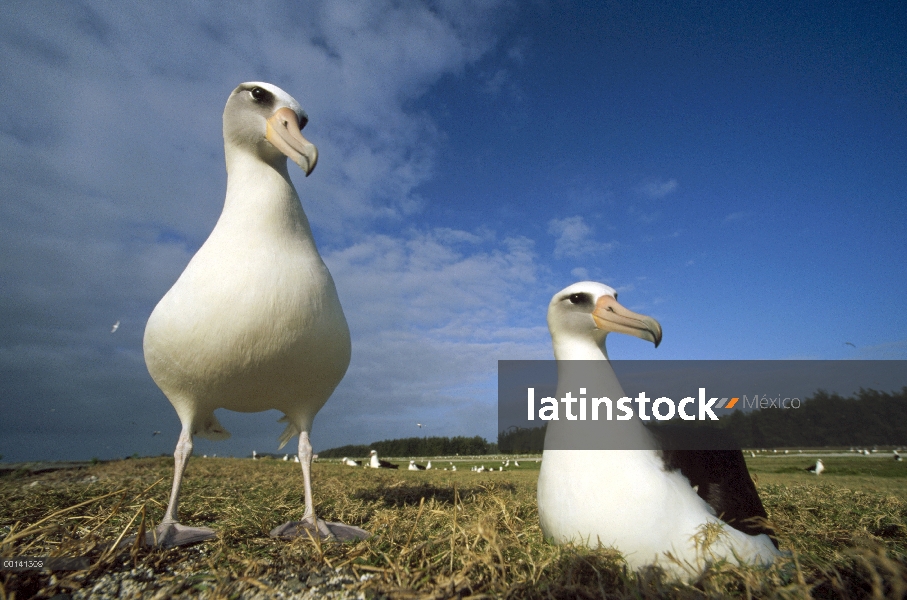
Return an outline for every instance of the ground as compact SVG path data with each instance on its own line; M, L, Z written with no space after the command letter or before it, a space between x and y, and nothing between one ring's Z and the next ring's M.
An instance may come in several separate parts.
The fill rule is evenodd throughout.
M520 469L478 473L470 472L471 465L500 466L505 457L434 458L432 471L406 471L410 457L399 459L401 471L352 468L333 460L315 462L313 474L318 516L357 525L376 534L364 542L347 544L273 540L267 534L273 527L302 515L302 481L298 465L290 461L195 457L191 460L182 494L181 519L185 524L216 528L218 539L193 546L166 550L135 548L117 552L110 543L162 519L172 476L172 458L129 459L41 473L18 470L0 477L0 556L88 556L87 571L0 571L1 597L70 597L351 598L443 598L468 597L563 598L812 596L899 598L907 593L907 461L895 462L890 453L867 456L824 453L826 472L817 477L802 470L816 459L809 453L746 458L782 548L791 555L766 571L716 564L696 583L667 582L656 572L629 573L616 550L551 546L542 539L534 494L539 465L535 458L520 458ZM454 461L459 471L443 471Z

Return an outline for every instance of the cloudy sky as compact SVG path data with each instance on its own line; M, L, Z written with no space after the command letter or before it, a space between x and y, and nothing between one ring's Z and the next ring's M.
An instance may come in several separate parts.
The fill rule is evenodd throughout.
M320 148L319 165L310 177L292 173L322 254L334 276L353 335L353 358L348 374L314 423L315 449L414 435L494 435L497 360L551 358L544 313L552 293L580 279L598 280L619 289L624 305L661 321L665 342L657 349L635 338L608 339L611 357L655 359L907 359L907 14L900 3L700 3L688 10L670 2L460 2L255 2L224 11L219 3L194 2L178 10L137 2L7 3L0 18L0 447L3 460L108 458L172 452L180 428L175 413L144 368L141 342L147 316L209 234L221 211L225 188L221 118L226 97L240 81L267 80L293 94L311 117L305 135ZM196 452L242 455L276 450L278 412L244 415L220 411L219 418L234 436L228 442L197 441Z

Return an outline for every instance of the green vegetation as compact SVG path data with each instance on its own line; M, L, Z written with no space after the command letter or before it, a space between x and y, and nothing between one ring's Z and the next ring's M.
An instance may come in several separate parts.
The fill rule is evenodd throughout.
M325 519L360 525L376 535L355 544L318 543L307 539L286 542L268 538L269 529L303 513L300 468L292 462L194 458L190 463L181 504L183 522L216 528L218 540L168 551L134 547L117 553L106 549L116 538L156 524L163 516L172 474L172 459L149 458L103 463L83 469L34 474L20 473L0 479L0 555L5 556L89 556L92 566L85 572L0 572L0 597L42 597L103 588L108 594L216 598L273 597L276 590L300 594L313 586L323 590L361 592L368 598L450 598L472 596L521 598L802 597L903 597L907 590L907 464L881 456L826 456L827 471L819 477L802 471L815 457L780 454L747 459L782 547L793 554L766 570L715 564L695 585L662 580L656 572L628 573L617 551L551 546L540 535L535 497L538 462L520 459L520 469L478 474L468 470L473 464L498 465L501 460L483 455L457 461L458 471L381 471L341 466L338 461L317 461L313 470L318 514ZM329 583L337 573L346 574L345 583ZM131 576L130 588L116 578ZM435 466L449 466L449 460L435 460Z
M498 434L498 445L500 452L508 454L539 453L543 452L546 426L531 428L523 428L514 426Z

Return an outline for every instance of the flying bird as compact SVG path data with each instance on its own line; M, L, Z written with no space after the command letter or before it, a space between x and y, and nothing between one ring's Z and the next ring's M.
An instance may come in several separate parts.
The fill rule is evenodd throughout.
M538 488L538 507L543 535L557 543L576 543L611 546L620 551L633 569L656 564L675 577L696 578L712 559L768 564L779 554L767 528L754 522L766 515L740 451L663 451L638 418L618 424L623 430L612 429L612 421L582 421L583 431L599 436L617 433L631 437L642 450L566 450L563 441L576 435L569 420L548 420ZM632 335L659 345L663 330L654 319L630 311L617 302L617 292L601 283L579 282L555 294L548 308L548 323L558 367L558 399L571 389L570 374L574 361L597 361L601 366L594 370L596 392L612 399L626 396L609 362L604 346L607 333L616 332ZM721 534L705 549L694 540L706 528L720 528Z
M183 475L196 435L218 441L230 436L213 413L218 407L239 412L282 411L286 428L279 437L279 449L298 434L298 456L302 470L305 504L302 520L276 527L270 535L285 538L313 534L329 539L359 539L369 534L360 528L316 520L311 487L312 449L309 436L314 417L346 373L350 358L350 334L333 280L317 250L311 229L287 169L288 156L309 176L317 163L317 149L300 134L309 119L296 100L280 88L267 83L252 82L240 84L229 96L223 115L223 132L228 186L223 211L209 237L152 313L146 326L143 346L148 371L177 411L182 427L175 453L175 472L170 500L162 522L152 536L155 545L172 546L214 538L212 529L188 527L178 522L178 503Z
M853 347L856 348L856 345L850 342L845 342L845 345L848 345Z
M113 325L111 329L110 333L115 333L118 329L120 325L120 321L118 319Z
M420 429L421 428L424 426L420 423L417 423L417 425Z
M160 432L162 431L155 431L152 433L152 437L156 436L162 433Z

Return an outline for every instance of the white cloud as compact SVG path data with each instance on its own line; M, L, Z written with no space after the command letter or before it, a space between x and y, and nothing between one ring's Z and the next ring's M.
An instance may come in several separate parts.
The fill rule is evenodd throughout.
M548 224L548 233L555 236L554 257L559 258L576 258L609 251L614 248L615 242L606 243L597 241L592 238L593 228L587 224L582 216L575 216L561 219L552 219Z
M643 183L637 188L637 192L650 199L660 199L676 191L678 184L675 178L666 181L656 180Z
M549 223L548 232L556 237L554 255L559 258L567 256L574 257L589 253L588 243L592 228L586 224L582 216L575 216L562 219L552 219Z
M752 215L752 212L748 211L741 211L728 214L724 219L722 223L729 223L735 221L746 219Z
M432 435L494 435L497 360L550 358L550 341L542 312L530 310L549 290L537 291L537 267L531 241L521 238L500 239L487 230L476 233L437 228L397 238L375 234L352 246L325 255L345 308L351 329L354 349L350 370L331 402L323 409L325 423L351 410L390 437L399 423L426 419L427 412L435 415L436 426ZM333 420L341 433L347 435L341 420ZM383 434L370 432L376 440Z

